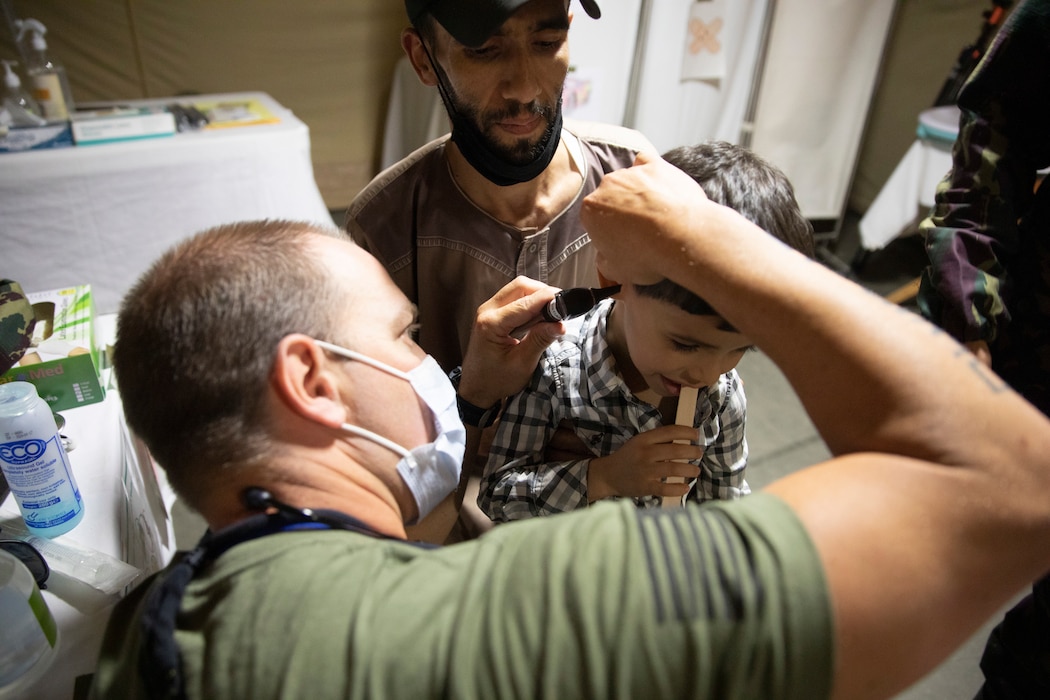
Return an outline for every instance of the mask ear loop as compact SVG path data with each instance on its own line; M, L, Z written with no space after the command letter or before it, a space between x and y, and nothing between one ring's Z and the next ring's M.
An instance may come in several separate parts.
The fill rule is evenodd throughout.
M314 342L320 347L332 353L351 360L360 362L407 381L411 381L410 374L365 355L319 339L314 339Z
M364 438L371 440L390 450L409 461L412 468L415 468L416 464L411 452L394 442L378 434L363 428L344 422L341 426L345 431Z
M411 382L411 375L367 356L322 340L314 339L315 343L320 347L334 354L353 360L358 361L402 379ZM390 440L372 431L347 423L342 423L341 428L347 432L370 440L390 450L408 461L410 467L415 469L417 465L415 458L410 451Z
M450 96L450 90L445 83L445 74L430 52L426 42L420 33L420 42L426 56L435 74L439 93L446 108L450 112L450 117L454 120L459 117Z

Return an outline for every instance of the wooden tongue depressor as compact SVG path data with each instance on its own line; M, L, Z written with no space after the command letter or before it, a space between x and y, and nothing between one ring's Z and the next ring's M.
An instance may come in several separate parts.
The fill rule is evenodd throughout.
M698 389L694 387L681 386L677 407L675 425L693 426L698 398ZM665 497L662 501L662 508L673 507L682 505L683 498ZM685 483L685 479L681 477L666 477L666 483ZM690 444L686 440L676 440L675 444ZM681 462L688 460L675 460Z

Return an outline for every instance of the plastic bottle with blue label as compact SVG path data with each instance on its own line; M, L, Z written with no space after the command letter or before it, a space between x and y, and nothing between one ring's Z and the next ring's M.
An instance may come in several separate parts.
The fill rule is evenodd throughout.
M30 533L49 538L56 537L74 528L83 518L84 506L52 412L31 383L15 381L0 385L0 466Z

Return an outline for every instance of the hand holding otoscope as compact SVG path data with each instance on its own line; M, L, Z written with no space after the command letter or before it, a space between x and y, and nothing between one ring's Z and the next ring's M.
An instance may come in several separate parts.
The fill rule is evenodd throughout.
M577 317L584 314L595 306L601 301L618 293L621 288L620 284L607 287L599 288L591 288L581 287L567 289L557 293L553 299L542 309L541 315L514 330L511 335L518 338L529 328L542 321L551 322L558 322Z

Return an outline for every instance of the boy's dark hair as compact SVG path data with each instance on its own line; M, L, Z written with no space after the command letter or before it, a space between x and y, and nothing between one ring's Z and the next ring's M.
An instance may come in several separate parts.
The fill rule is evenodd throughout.
M710 200L733 209L776 238L812 259L816 256L812 225L801 213L792 185L782 171L744 147L720 141L710 141L691 146L674 148L664 153L663 158L685 172L700 184ZM651 285L636 285L636 290L640 295L670 303L694 315L718 315L705 301L680 285L666 279Z

